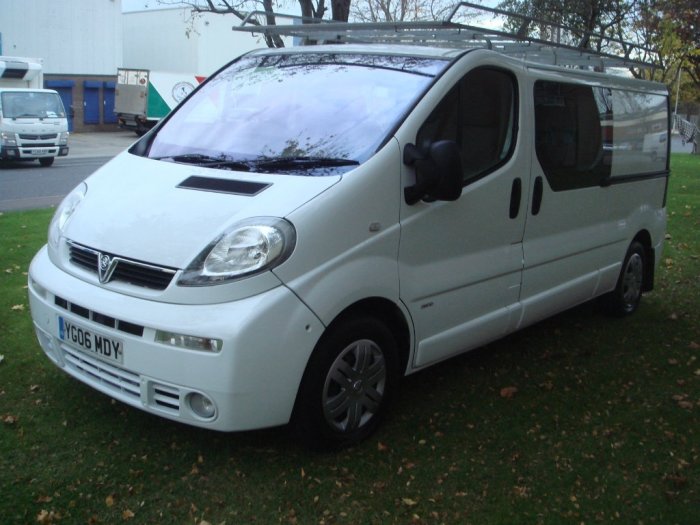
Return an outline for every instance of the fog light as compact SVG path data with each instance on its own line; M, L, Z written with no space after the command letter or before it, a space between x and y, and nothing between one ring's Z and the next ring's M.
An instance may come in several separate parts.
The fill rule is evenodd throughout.
M193 393L188 396L189 407L199 417L205 419L209 419L213 418L216 412L214 402L202 394L198 393Z
M162 344L193 350L212 352L219 352L223 345L223 341L218 339L194 336L158 330L156 332L155 341Z

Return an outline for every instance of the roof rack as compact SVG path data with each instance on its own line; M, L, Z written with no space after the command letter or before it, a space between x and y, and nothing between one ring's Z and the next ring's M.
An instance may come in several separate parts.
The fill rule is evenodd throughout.
M284 36L299 39L302 45L317 43L380 43L426 45L465 49L478 48L487 48L528 61L562 66L589 67L600 70L610 67L655 68L654 64L644 60L654 56L654 52L650 49L637 44L610 37L600 33L586 32L560 24L515 13L465 2L456 4L445 19L437 21L355 23L345 23L292 15L255 11L248 14L233 30L265 35L267 39ZM470 25L463 22L479 17L491 17L490 25L495 22L508 22L511 27L518 27L517 32ZM274 20L274 25L267 24L267 20Z

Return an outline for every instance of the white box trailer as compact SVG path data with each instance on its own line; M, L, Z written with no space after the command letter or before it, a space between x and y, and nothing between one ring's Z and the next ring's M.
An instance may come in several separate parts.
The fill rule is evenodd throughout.
M43 89L43 75L41 59L0 56L0 161L15 161L38 160L42 166L51 166L56 156L64 156L68 154L68 125L65 109L57 91Z
M132 129L140 136L150 129L193 91L196 86L203 81L204 77L191 74L187 74L139 69L119 68L117 75L117 85L115 99L115 110L120 128Z

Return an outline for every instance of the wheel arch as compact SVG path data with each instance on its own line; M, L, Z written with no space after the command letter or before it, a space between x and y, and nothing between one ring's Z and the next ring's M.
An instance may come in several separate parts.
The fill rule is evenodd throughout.
M401 375L404 374L409 361L411 335L407 318L399 307L395 303L388 299L380 297L372 297L363 299L347 307L336 316L326 329L327 331L333 326L342 322L350 317L366 315L379 319L387 326L394 336L397 345L400 371Z

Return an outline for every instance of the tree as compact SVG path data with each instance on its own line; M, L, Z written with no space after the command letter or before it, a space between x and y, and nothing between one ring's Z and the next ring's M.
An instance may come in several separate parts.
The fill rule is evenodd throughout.
M449 0L355 0L352 6L351 13L354 19L360 22L384 22L430 20L436 20L444 18L453 5Z
M284 0L157 0L159 4L187 7L191 9L190 28L191 32L197 17L204 13L210 13L222 15L232 14L241 20L245 19L249 12L262 10L265 14L265 25L276 25L275 8L279 8L284 4ZM298 0L302 15L307 23L311 20L324 18L327 11L326 0ZM331 8L331 19L336 21L347 22L350 14L351 0L330 0ZM285 47L283 39L276 35L265 35L265 40L268 47L277 48ZM261 24L258 20L251 18L248 23L255 24Z
M697 0L505 0L498 5L502 9L511 10L539 20L552 21L575 28L566 43L595 50L628 55L654 65L653 69L630 68L634 77L651 79L663 82L670 86L675 82L680 68L688 72L695 84L696 88L700 88L700 11L697 7ZM552 25L534 21L527 27L519 26L513 21L507 29L550 38L556 36L548 33ZM604 44L601 40L587 37L588 33L598 33L614 39L612 43ZM632 42L634 49L621 41Z

